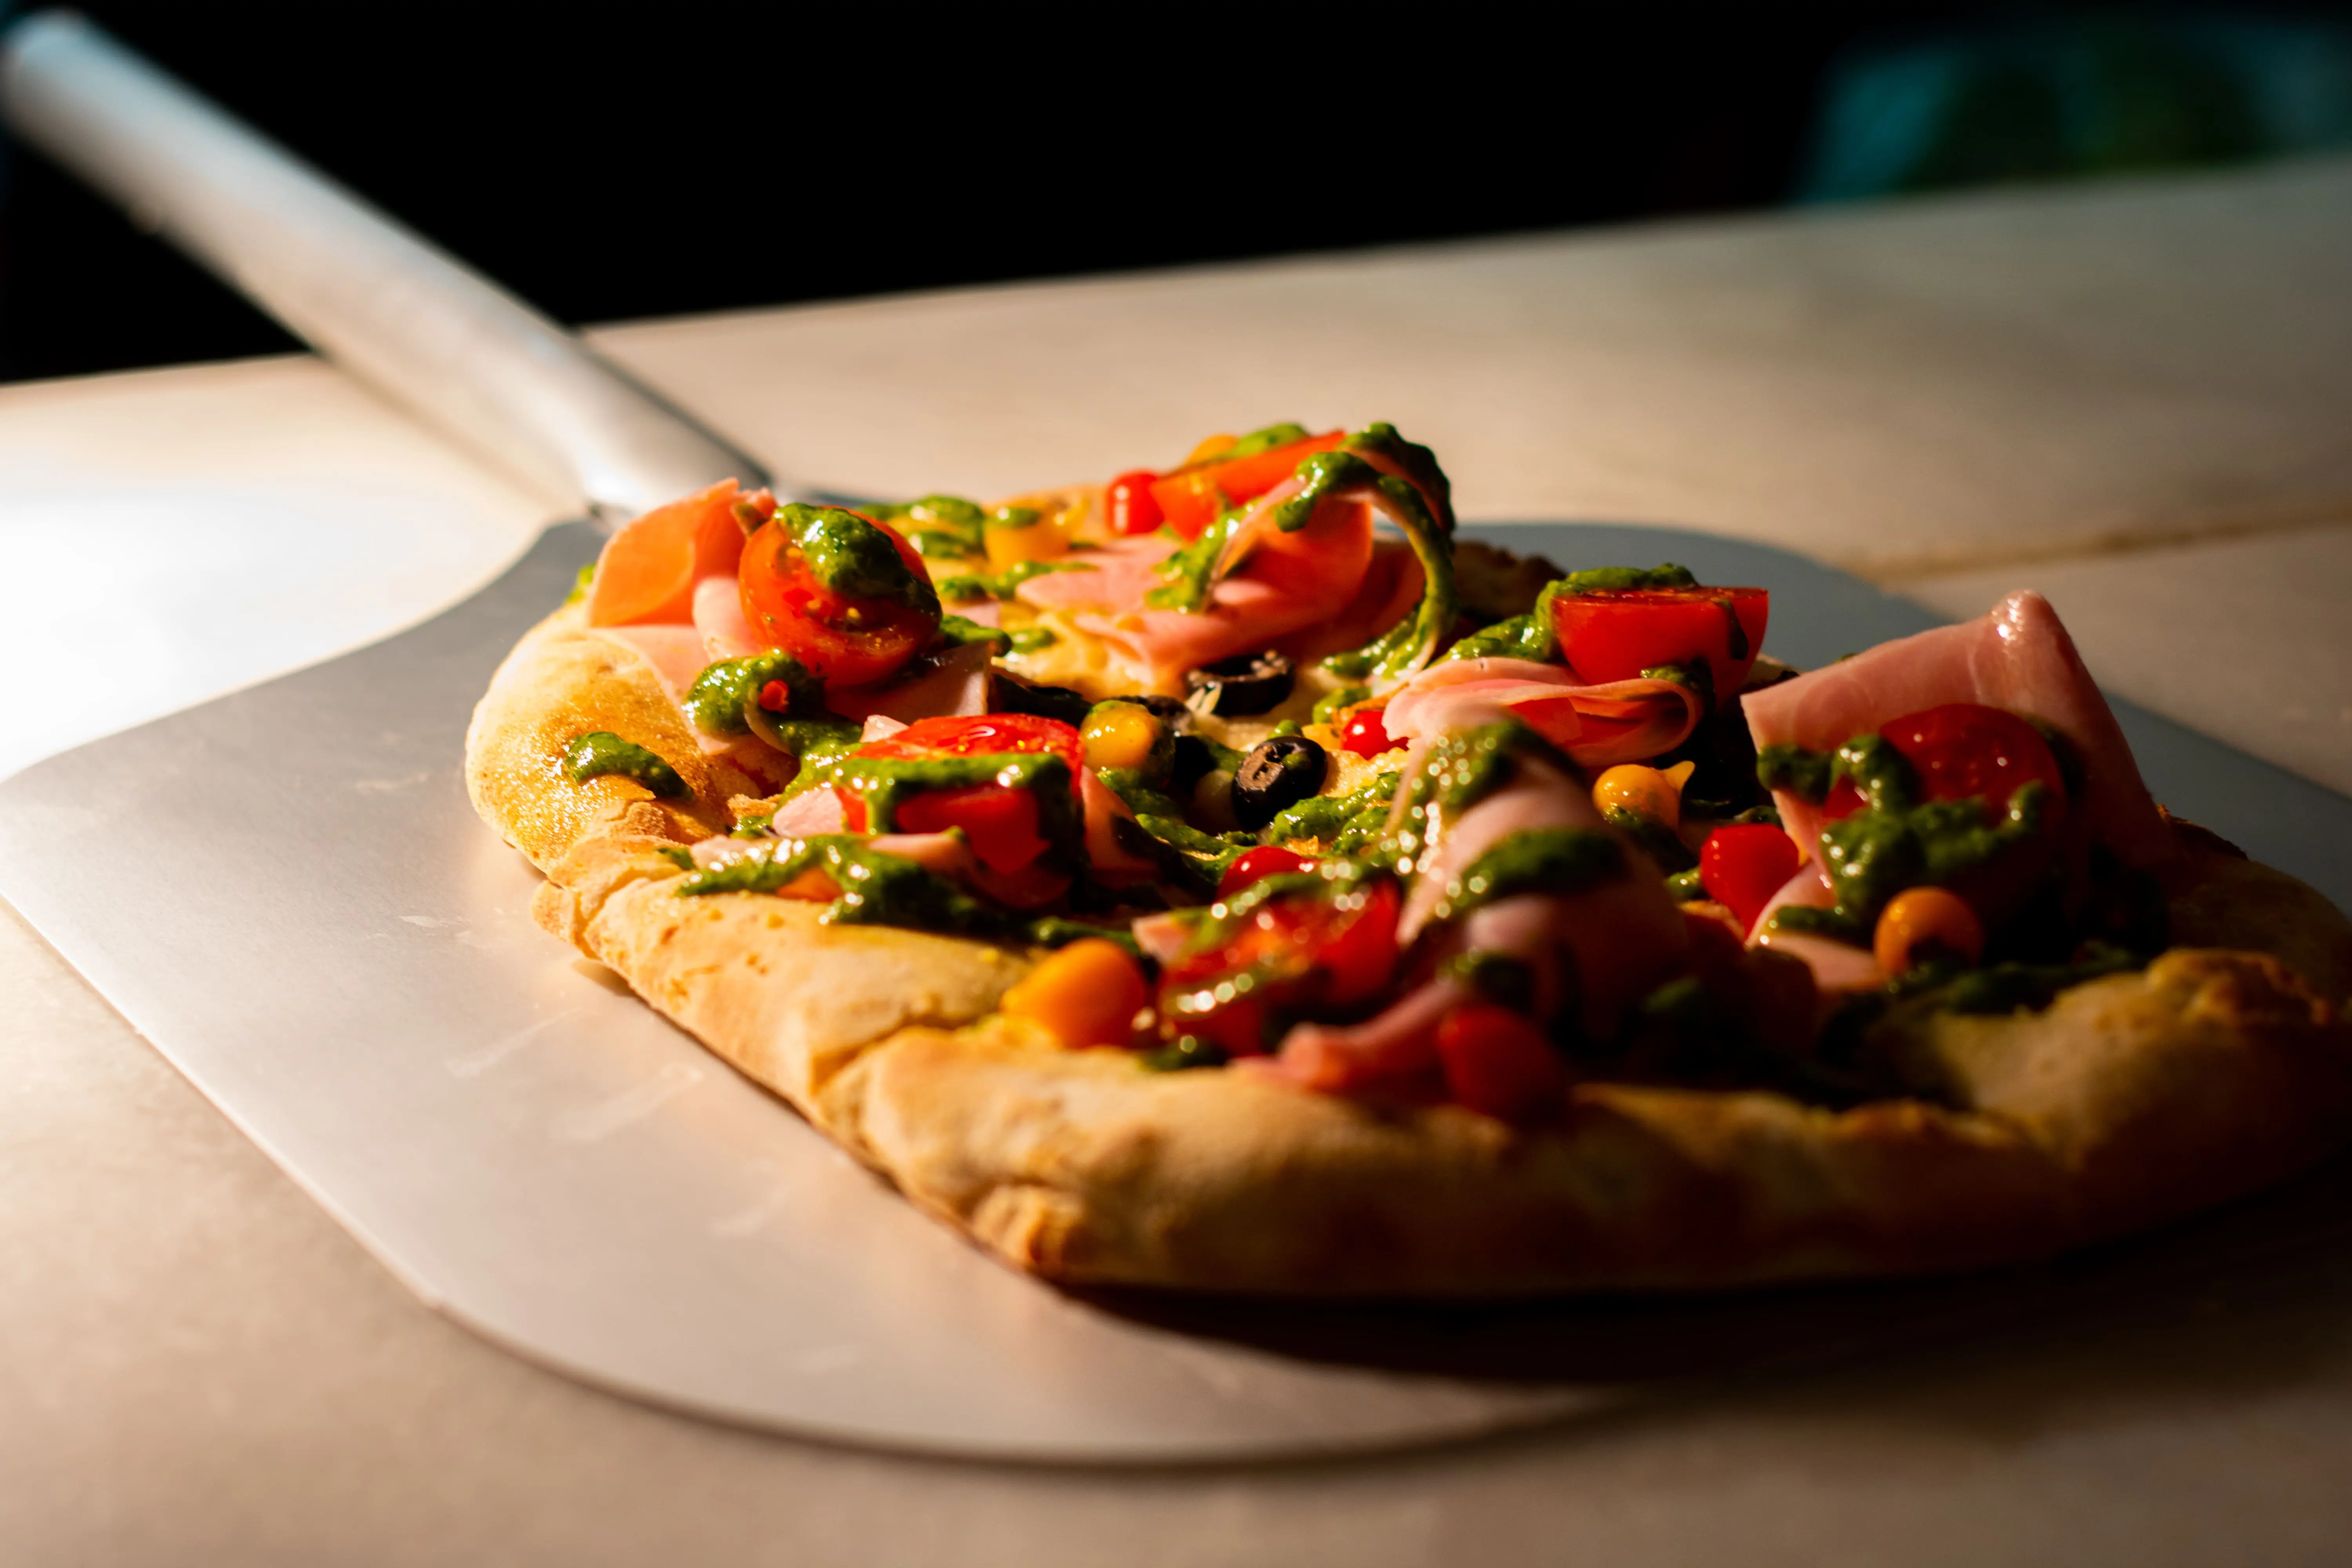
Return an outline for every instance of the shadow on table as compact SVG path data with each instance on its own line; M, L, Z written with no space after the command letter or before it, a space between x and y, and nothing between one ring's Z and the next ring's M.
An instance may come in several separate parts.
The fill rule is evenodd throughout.
M2193 1300L2217 1281L2253 1271L2305 1305L2320 1297L2345 1310L2323 1315L2336 1341L2352 1344L2352 1274L2342 1242L2352 1234L2352 1157L2279 1187L2158 1232L2045 1263L1945 1278L1779 1288L1706 1296L1638 1294L1495 1306L1289 1303L1118 1291L1083 1292L1091 1306L1138 1323L1307 1361L1486 1381L1559 1383L1598 1387L1675 1384L1838 1362L1858 1355L2052 1319L2119 1318L2153 1301ZM2294 1360L2326 1354L2331 1344L2305 1342Z

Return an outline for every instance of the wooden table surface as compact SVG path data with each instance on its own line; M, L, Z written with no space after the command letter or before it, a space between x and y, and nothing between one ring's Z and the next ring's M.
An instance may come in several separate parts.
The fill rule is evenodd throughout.
M0 918L0 1538L8 1562L1254 1562L2343 1563L2352 1549L2352 1259L2283 1255L1968 1341L1694 1395L1646 1413L1413 1457L1270 1469L1120 1474L919 1462L731 1431L631 1405L525 1365L425 1311L166 1066L10 912ZM1171 459L1208 430L1388 418L1442 454L1466 518L1671 521L1798 548L1964 616L2019 584L2048 592L2113 689L2343 792L2352 789L2352 173L2340 158L2238 173L1599 234L1559 236L615 327L594 334L604 348L787 472L856 491L992 493ZM551 505L456 453L318 363L292 358L0 388L0 577L16 590L0 639L16 674L0 769L383 635L471 592L522 548Z

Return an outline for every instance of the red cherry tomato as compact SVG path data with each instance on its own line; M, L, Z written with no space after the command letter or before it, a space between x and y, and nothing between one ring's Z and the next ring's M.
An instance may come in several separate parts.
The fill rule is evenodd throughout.
M1345 1009L1370 1000L1388 985L1397 959L1395 928L1401 902L1395 883L1384 880L1344 900L1317 889L1269 900L1220 946L1177 960L1163 970L1159 997L1160 1016L1169 1029L1213 1040L1234 1054L1253 1054L1267 1048L1265 1031L1275 1008L1297 1006ZM1213 993L1218 983L1247 973L1252 988L1207 1008L1180 1007L1180 999Z
M889 600L852 599L833 591L817 578L792 535L773 520L761 525L745 544L737 568L743 612L766 645L788 652L827 683L848 687L869 685L897 671L938 633L938 618ZM887 536L910 571L928 581L924 563L905 540L885 523L872 523Z
M1269 876L1296 872L1310 867L1316 863L1288 849L1274 846L1265 846L1244 852L1229 864L1217 887L1217 898L1223 899Z
M1359 710L1349 717L1342 731L1341 742L1343 750L1367 757L1375 757L1393 749L1401 743L1392 738L1385 724L1383 706Z
M1222 460L1214 458L1176 470L1152 482L1149 490L1167 523L1184 540L1195 539L1215 518L1221 504L1236 504L1262 495L1291 477L1299 463L1310 455L1338 448L1346 433L1334 431L1243 458Z
M961 827L982 870L982 889L1015 908L1035 908L1061 894L1070 879L1036 864L1049 846L1041 834L1038 805L1031 791L985 783L919 792L899 804L895 814L895 830L918 834ZM1065 722L1033 715L997 714L924 719L892 735L860 745L855 755L888 760L921 761L948 757L1047 753L1060 756L1069 768L1074 794L1082 763L1082 742L1076 730ZM868 831L868 814L864 797L842 784L834 785L849 832Z
M1636 679L1643 669L1706 659L1718 699L1733 696L1744 682L1763 643L1769 617L1769 594L1761 588L1696 586L1596 591L1553 599L1554 628L1565 658L1584 680L1597 684ZM1735 622L1745 648L1734 648Z
M1711 899L1729 908L1744 931L1750 931L1770 898L1795 874L1803 858L1795 842L1784 830L1769 824L1726 825L1712 831L1698 856L1701 883Z
M1451 1011L1439 1025L1435 1044L1450 1098L1469 1108L1504 1121L1527 1121L1538 1119L1560 1106L1569 1078L1549 1037L1534 1022L1516 1012L1494 1004L1474 1003Z
M1903 716L1878 730L1912 764L1918 775L1923 798L1931 801L1981 799L1989 823L2004 815L2013 793L2028 783L2042 783L2050 791L2044 821L2053 829L2063 818L2067 797L2063 774L2046 741L2029 721L2000 710L1979 704L1953 703ZM1862 795L1849 781L1840 779L1824 803L1823 820L1834 821L1862 807Z
M991 784L926 791L904 802L895 814L898 830L908 833L934 833L960 827L966 833L974 857L992 869L1008 873L1025 866L1045 851L1048 843L1039 835L1037 805L1030 791Z
M1159 476L1149 470L1135 470L1122 474L1111 480L1107 492L1108 530L1114 537L1151 533L1162 521L1162 511L1150 488Z

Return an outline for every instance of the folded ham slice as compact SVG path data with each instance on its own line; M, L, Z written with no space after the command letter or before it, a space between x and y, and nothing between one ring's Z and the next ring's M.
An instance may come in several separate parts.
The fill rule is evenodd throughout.
M1264 650L1286 636L1338 619L1355 604L1373 558L1375 516L1389 502L1372 485L1355 487L1328 495L1299 531L1286 534L1272 521L1276 510L1297 496L1302 483L1294 477L1259 499L1239 522L1214 568L1207 604L1198 612L1143 608L1144 595L1168 581L1157 569L1176 546L1161 537L1129 540L1085 555L1090 569L1037 575L1016 591L1024 604L1070 614L1078 628L1108 643L1142 673L1152 690L1181 695L1184 671L1237 654Z
M1597 768L1654 757L1682 743L1704 715L1697 694L1672 681L1636 679L1591 686L1563 666L1506 657L1444 660L1419 672L1389 701L1382 717L1391 736L1413 741L1486 721L1497 709L1528 724L1585 766Z
M1792 744L1826 752L1902 716L1949 703L1977 703L2039 721L2066 739L2083 768L2084 788L2068 811L2069 831L2080 824L2128 864L2145 868L2168 857L2171 843L2117 722L2055 613L2039 594L2022 590L2005 598L1982 618L1880 645L1844 661L1744 696L1743 708L1756 745ZM1791 836L1811 854L1819 841L1819 809L1782 791L1775 796Z

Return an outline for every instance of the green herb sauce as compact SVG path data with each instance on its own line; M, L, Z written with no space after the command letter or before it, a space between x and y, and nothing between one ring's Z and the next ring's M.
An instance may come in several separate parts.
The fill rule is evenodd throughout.
M865 518L844 509L790 503L779 509L774 522L787 531L819 583L845 598L894 603L935 619L940 614L940 598L928 577L909 568L887 533Z
M1585 829L1554 827L1520 830L1499 840L1447 883L1431 916L1433 923L1457 919L1487 903L1525 893L1570 894L1588 890L1625 876L1630 868L1622 842L1607 834Z
M590 731L575 737L564 752L561 763L565 774L574 784L584 784L597 776L616 775L635 780L658 796L671 799L691 793L677 772L658 754L608 731Z
M1093 563L1063 559L1023 561L994 575L961 574L941 580L937 588L940 595L949 602L969 603L985 600L1008 600L1013 597L1019 585L1035 576L1058 572L1098 569Z
M778 650L709 665L697 678L681 703L690 721L704 732L715 735L742 734L751 728L746 712L771 681L783 681L789 694L788 713L822 712L824 686L796 658Z
M1019 637L982 626L963 616L949 614L941 616L940 633L948 641L960 645L983 643L991 645L998 656L1019 646Z

